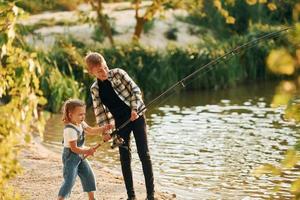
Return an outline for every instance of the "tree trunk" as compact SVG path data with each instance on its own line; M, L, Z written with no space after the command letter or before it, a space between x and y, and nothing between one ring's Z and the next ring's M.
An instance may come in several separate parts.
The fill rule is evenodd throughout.
M139 41L140 38L143 31L144 24L145 24L147 20L146 20L142 17L136 17L136 21L137 21L135 28L135 30L133 36L133 41Z
M94 11L95 10L97 14L97 19L100 26L103 30L105 34L108 38L110 42L111 45L114 46L114 42L110 25L103 14L102 10L103 12L102 0L97 0L97 6L94 1L95 0L89 0L90 3Z
M98 20L101 25L101 26L103 29L110 42L111 45L114 46L114 42L112 34L111 28L109 24L103 15L101 14L102 15L98 15Z

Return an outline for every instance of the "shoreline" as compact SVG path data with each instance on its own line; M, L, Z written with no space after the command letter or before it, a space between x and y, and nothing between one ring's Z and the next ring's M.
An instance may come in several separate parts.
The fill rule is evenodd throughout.
M39 200L57 199L57 194L63 180L62 173L62 168L61 155L50 150L45 147L34 138L31 143L24 146L19 155L19 161L23 169L23 172L10 181L10 185L15 187L15 188L21 195L22 199ZM94 196L99 200L126 200L127 196L125 187L122 176L117 175L104 166L100 163L91 159L89 161L96 177L97 189ZM88 199L87 194L83 192L79 178L77 178L70 197L69 199L76 200ZM134 179L134 183L137 199L146 199L146 194L144 183ZM176 195L165 192L159 192L160 188L156 186L156 198L160 200L169 200L176 199Z

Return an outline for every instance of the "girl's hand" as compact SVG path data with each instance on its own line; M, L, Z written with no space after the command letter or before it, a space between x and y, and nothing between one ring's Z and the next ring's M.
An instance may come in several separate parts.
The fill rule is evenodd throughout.
M85 155L87 156L91 156L89 155L94 156L94 154L96 151L96 149L92 147L88 149Z
M103 131L104 133L112 129L113 129L114 126L112 124L108 124L103 126Z
M109 133L106 133L102 134L102 135L104 143L105 142L109 141L111 138L110 134Z

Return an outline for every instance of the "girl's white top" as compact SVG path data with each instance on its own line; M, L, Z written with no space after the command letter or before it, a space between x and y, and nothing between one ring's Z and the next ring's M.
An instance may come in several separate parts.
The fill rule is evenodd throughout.
M63 132L64 144L63 142L64 146L65 147L70 148L70 146L69 142L72 141L77 140L78 138L77 131L72 128L68 127L66 129L65 127ZM70 125L77 129L80 133L81 134L83 134L83 129L87 128L88 126L86 122L84 120L81 124L77 125L70 123L66 124L69 125Z

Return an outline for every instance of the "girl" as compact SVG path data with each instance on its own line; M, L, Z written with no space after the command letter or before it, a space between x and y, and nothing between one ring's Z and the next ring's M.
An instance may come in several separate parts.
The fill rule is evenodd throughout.
M63 107L63 117L62 119L65 125L63 133L63 141L64 147L62 156L63 166L63 176L64 180L59 191L58 196L58 200L62 200L70 195L71 190L75 182L77 175L79 176L82 184L83 190L88 193L89 200L95 200L94 193L96 189L96 184L94 174L87 160L82 158L88 156L93 155L96 150L92 147L88 148L83 146L85 138L85 133L88 135L96 135L102 132L104 141L110 140L109 134L103 134L106 132L111 129L112 129L112 125L108 125L100 127L91 127L84 121L86 112L86 108L84 103L80 100L75 99L71 99L66 101Z

